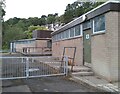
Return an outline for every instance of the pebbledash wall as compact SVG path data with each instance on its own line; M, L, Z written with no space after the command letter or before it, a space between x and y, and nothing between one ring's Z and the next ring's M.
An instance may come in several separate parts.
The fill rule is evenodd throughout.
M118 66L118 27L120 27L120 20L118 20L120 16L120 2L116 1L109 1L105 3L92 10L85 14L72 21L64 26L57 30L52 33L52 46L53 56L57 56L61 57L63 53L63 48L66 47L75 47L77 48L76 52L75 65L85 65L84 60L83 50L84 44L84 39L83 35L86 31L87 30L91 30L91 35L90 33L91 39L91 54L90 52L91 58L91 66L90 66L96 75L98 75L106 79L111 82L120 80L118 78L118 71L120 66ZM69 49L66 54L66 55L71 56L72 54L72 53Z

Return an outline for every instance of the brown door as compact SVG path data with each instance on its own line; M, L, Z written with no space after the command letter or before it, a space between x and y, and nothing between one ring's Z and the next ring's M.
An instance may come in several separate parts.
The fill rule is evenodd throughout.
M85 66L91 67L91 29L86 29L88 30L84 30L83 33L83 61Z

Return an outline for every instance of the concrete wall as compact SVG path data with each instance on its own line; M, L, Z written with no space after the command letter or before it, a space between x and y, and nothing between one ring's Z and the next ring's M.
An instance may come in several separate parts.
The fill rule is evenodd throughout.
M76 50L75 65L83 65L83 47L82 42L83 44L83 38L81 37L82 38L77 38L66 40L55 42L52 43L52 55L55 56L62 57L63 53L64 46L65 47L76 47L77 49ZM66 51L65 55L70 56L68 57L73 57L73 49L66 49Z
M21 52L23 52L23 47L47 47L47 41L49 40L36 40L31 43L23 44L16 44L16 51ZM30 48L30 52L34 52L39 53L37 52L42 52L42 49L40 48Z
M21 52L23 52L23 47L35 47L35 41L31 42L33 43L23 44L16 44L16 51Z
M47 41L49 40L36 40L36 45L34 46L39 47L47 47Z
M107 80L112 81L117 81L118 79L118 13L116 12L109 12L105 14L106 31L105 34L96 35L92 36L91 43L91 48L92 64L92 68L94 72L98 75L100 75L107 79Z

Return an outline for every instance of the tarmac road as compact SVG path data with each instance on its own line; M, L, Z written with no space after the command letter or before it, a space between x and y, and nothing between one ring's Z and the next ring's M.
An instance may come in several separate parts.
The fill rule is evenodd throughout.
M54 77L47 77L39 78L25 79L23 80L25 84L27 84L32 92L100 92L96 90L86 86L81 85L80 83L76 83L76 82L70 80L64 76L58 76Z
M92 88L88 86L83 85L79 83L75 82L64 76L55 76L53 77L49 77L33 78L24 79L12 80L6 80L2 81L2 88L3 92L31 92L30 94L37 92L62 92L62 93L67 92L85 92L85 94L89 94L89 92L102 92L100 91L99 91L94 88Z

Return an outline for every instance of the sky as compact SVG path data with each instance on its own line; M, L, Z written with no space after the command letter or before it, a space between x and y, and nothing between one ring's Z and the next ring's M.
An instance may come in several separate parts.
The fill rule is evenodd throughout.
M5 7L6 14L4 18L5 20L9 20L7 19L15 17L22 18L37 17L39 17L40 19L41 15L46 15L51 14L58 13L58 15L62 15L63 14L65 9L66 9L67 4L72 3L77 0L6 0L6 9Z

